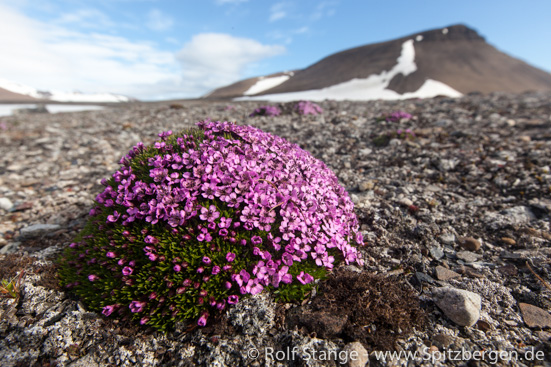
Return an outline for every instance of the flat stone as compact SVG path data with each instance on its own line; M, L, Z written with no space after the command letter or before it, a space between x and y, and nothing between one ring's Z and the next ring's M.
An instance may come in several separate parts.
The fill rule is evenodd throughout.
M433 337L431 341L433 345L434 345L441 349L448 348L455 341L455 337L449 335L443 334L438 334Z
M420 282L419 283L425 282L431 284L435 284L435 280L430 276L427 274L420 272L416 272L415 275L416 279Z
M21 237L25 237L29 238L32 237L36 237L52 232L61 228L59 225L49 224L35 224L21 229L20 232Z
M454 234L450 233L445 233L438 237L438 238L441 243L445 245L452 245L454 244L456 239Z
M445 256L442 248L440 247L435 246L430 249L430 253L432 257L436 260L438 260Z
M481 242L476 239L472 237L460 237L458 240L460 246L469 251L478 251L481 247Z
M13 203L7 198L3 197L1 198L0 199L0 209L7 211L13 207Z
M345 359L339 361L339 363L349 367L365 367L369 360L369 355L367 351L360 342L353 342L348 344L343 348Z
M476 254L472 252L468 251L461 251L456 254L458 258L468 263L471 263L477 261L479 258L480 257Z
M10 254L14 253L18 251L20 246L20 242L11 242L1 248L0 249L0 254Z
M443 281L447 281L447 280L461 277L462 276L458 273L448 269L442 266L437 266L435 270L435 275L437 279Z
M461 326L473 326L478 320L480 316L481 304L481 296L472 292L451 287L444 287L442 288L437 288L433 290L433 299L436 304L449 319Z
M529 207L523 206L518 206L503 210L501 213L507 217L510 224L518 224L527 223L533 220L537 219L533 212L531 211Z
M518 269L512 264L508 264L497 268L498 271L507 276L516 276L518 273Z
M521 311L524 321L528 327L533 327L542 328L551 327L551 315L545 310L530 304L524 303L519 303L519 307Z

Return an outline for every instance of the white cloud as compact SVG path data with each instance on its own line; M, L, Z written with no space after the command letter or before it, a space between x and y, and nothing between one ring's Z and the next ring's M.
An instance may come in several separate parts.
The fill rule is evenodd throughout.
M270 9L270 14L269 21L272 22L285 18L288 14L289 3L281 2L282 3L277 3L273 5Z
M60 25L77 25L81 28L89 28L102 29L111 28L115 26L115 24L107 15L96 9L81 9L71 13L64 13L54 22Z
M240 38L225 34L213 33L197 34L186 44L178 54L178 59L182 64L183 83L189 88L196 90L210 89L234 82L242 78L247 68L259 60L277 55L285 52L285 47L277 45L264 45L252 39Z
M124 94L140 98L152 98L158 95L175 92L179 82L179 70L178 63L172 53L161 51L151 44L144 42L133 42L124 38L110 35L95 33L90 34L69 30L59 25L48 24L32 20L14 9L0 4L0 48L7 57L0 57L0 77L43 90L80 91L88 93L99 92L108 92Z
M96 29L92 32L76 31L70 22L77 21L77 17L65 17L65 22L46 23L34 20L0 1L0 49L3 55L0 59L0 78L31 86L40 90L67 91L79 90L84 93L95 93L108 92L127 95L141 99L159 99L197 97L216 87L239 80L261 60L285 52L285 47L276 45L265 45L251 39L233 37L226 34L207 33L195 35L178 53L163 51L153 43L133 41L123 37L101 33ZM80 12L80 16L87 20L90 13Z
M310 33L310 29L308 26L304 26L298 29L281 31L282 30L274 30L268 33L267 32L267 36L279 42L282 42L288 45L292 43L295 35L304 35Z
M338 2L333 0L329 0L327 1L323 1L319 3L316 7L314 11L311 15L311 19L314 20L318 20L324 17L328 17L332 16L336 13L336 9L335 9L338 4Z
M166 15L157 9L152 9L148 14L148 19L146 24L149 29L156 31L164 31L172 27L173 23L173 19L167 15Z

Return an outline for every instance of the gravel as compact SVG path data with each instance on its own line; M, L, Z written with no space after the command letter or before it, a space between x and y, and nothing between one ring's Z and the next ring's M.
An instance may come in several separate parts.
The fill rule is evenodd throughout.
M101 189L100 180L116 171L119 159L139 140L147 144L156 140L158 132L189 127L201 119L228 120L252 125L290 140L324 161L336 174L353 199L367 245L363 250L366 266L358 271L382 275L398 275L411 289L412 297L420 298L429 326L399 338L394 349L422 353L450 350L508 352L527 357L544 356L537 364L550 363L551 256L551 95L537 92L522 94L472 94L459 99L441 98L422 100L356 102L322 101L322 116L283 115L275 117L247 117L262 102L224 102L138 103L97 111L0 117L0 184L0 269L7 269L7 259L32 257L34 263L15 270L25 270L20 300L0 298L0 366L42 365L71 366L213 366L286 366L290 361L273 359L267 351L298 348L295 366L340 366L338 360L312 360L310 350L320 355L362 349L351 340L311 335L298 328L285 328L284 316L301 305L277 305L269 295L252 298L227 313L231 324L213 331L178 329L166 334L118 323L86 310L83 305L55 287L52 267L56 257L83 227L88 212ZM457 324L441 302L438 307L428 290L442 293L451 288L458 294L474 294L470 299L480 299L479 316ZM413 119L394 122L381 121L378 117L400 110L413 114ZM363 344L373 365L391 365L375 359L379 349ZM408 128L413 130L416 138L405 140L391 134ZM463 365L465 361L448 359L446 365ZM258 358L251 358L250 350L258 348ZM428 364L418 355L414 365ZM536 362L516 361L517 365L531 365Z

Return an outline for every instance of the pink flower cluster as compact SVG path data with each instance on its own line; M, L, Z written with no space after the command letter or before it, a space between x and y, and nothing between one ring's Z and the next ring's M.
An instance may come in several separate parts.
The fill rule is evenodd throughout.
M357 245L364 245L350 198L335 176L325 164L294 144L253 127L241 126L226 122L203 121L197 125L204 131L204 140L196 144L191 136L184 135L168 143L171 132L160 133L161 141L155 144L156 154L145 163L149 166L149 180L138 179L131 165L132 159L144 150L144 145L138 144L121 161L122 167L113 176L114 184L103 183L107 186L96 198L97 203L112 211L104 225L128 227L140 221L170 228L184 246L202 243L229 243L251 252L254 260L249 268L234 268L237 254L233 252L223 252L220 257L203 256L193 272L201 281L187 279L181 284L167 283L168 289L173 289L173 294L181 294L192 288L199 293L198 303L220 309L239 302L239 295L256 294L269 286L276 287L296 281L301 284L310 284L315 277L303 271L293 277L289 271L294 264L308 262L332 270L337 256L347 264L353 263L364 264ZM143 256L153 263L170 262L169 269L179 274L189 274L190 264L178 258L168 259L159 252L159 239L143 231ZM137 269L135 261L127 262L117 249L104 251L106 261L118 261L113 269L131 286ZM205 286L212 277L225 276L226 295L224 299L209 298ZM153 299L158 301L158 295L152 293L145 298L135 299L127 306L132 313L141 313ZM109 316L118 305L104 306L103 313ZM199 319L199 325L204 325L208 317L206 310ZM94 282L100 278L91 273L88 280ZM102 210L98 206L90 212L95 215ZM249 237L242 233L252 233Z
M393 112L389 115L386 118L387 121L396 122L398 122L402 120L403 119L408 120L412 118L412 115L403 111L396 111L394 112Z
M323 109L318 105L310 101L299 101L294 107L295 110L301 115L316 115L321 114L323 113Z
M281 112L280 108L276 106L266 105L255 109L249 116L249 117L260 116L278 116L282 113Z

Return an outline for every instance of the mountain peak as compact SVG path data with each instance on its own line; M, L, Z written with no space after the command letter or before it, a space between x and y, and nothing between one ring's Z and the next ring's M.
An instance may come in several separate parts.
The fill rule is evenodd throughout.
M477 31L463 24L455 24L447 27L425 31L411 35L405 38L417 37L421 36L424 41L445 41L468 40L474 40L485 41L484 37L480 36Z
M455 97L472 92L502 92L551 91L551 74L501 52L486 42L478 32L461 23L441 28L419 32L401 38L357 47L332 54L302 70L297 70L291 75L277 79L273 76L253 78L218 89L209 94L208 98L240 97L278 101L308 99L312 100L335 99L363 100L384 99L429 98L440 94ZM270 87L259 88L260 84Z

